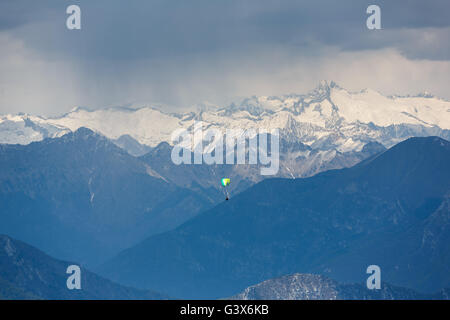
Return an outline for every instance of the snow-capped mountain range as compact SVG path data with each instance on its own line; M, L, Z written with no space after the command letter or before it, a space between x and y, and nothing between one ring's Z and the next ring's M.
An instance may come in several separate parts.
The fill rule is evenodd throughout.
M280 129L282 137L287 141L304 143L314 149L328 150L334 149L340 152L353 151L360 151L367 142L376 141L388 147L408 137L418 135L438 135L448 139L450 127L450 102L428 95L422 95L411 97L387 97L373 90L365 90L353 93L342 88L333 82L322 81L316 89L305 95L294 94L274 97L263 96L247 98L238 104L234 103L227 107L209 108L201 111L181 113L167 113L152 107L142 107L137 109L123 108L110 108L91 111L81 108L76 108L60 117L52 118L22 114L0 116L0 143L15 144L26 144L49 137L57 137L81 127L89 128L115 140L125 135L130 136L141 144L153 147L162 142L172 144L171 135L178 128L191 128L195 120L201 120L206 128L217 128L223 130L230 128Z

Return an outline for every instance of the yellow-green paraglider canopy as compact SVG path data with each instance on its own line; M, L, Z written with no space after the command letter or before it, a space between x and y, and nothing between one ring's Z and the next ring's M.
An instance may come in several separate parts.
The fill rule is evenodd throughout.
M231 183L231 180L228 178L224 178L221 180L222 186L226 187L227 186Z

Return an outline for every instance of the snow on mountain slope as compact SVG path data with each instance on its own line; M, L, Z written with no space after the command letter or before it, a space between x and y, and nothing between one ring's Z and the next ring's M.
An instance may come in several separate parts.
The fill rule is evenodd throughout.
M450 103L433 97L428 98L420 97L407 97L393 98L386 97L375 91L371 90L365 90L356 94L351 94L344 90L333 90L331 94L331 99L338 107L339 114L348 122L352 122L373 123L379 126L386 126L403 123L425 125L431 126L435 125L444 129L450 129Z
M276 97L252 97L224 108L209 108L195 112L177 113L166 113L151 107L143 107L138 109L120 108L110 108L92 111L77 108L58 118L46 118L23 115L0 117L0 143L16 143L25 144L48 137L60 135L70 130L74 131L80 127L86 127L96 131L112 139L118 139L125 134L142 144L153 147L162 142L172 144L171 137L172 132L179 128L191 129L195 120L203 121L205 128L216 128L222 130L234 128L245 129L249 128L270 130L277 128L281 130L281 136L288 141L300 142L320 150L335 150L341 152L360 151L367 142L376 141L388 147L411 136L439 135L446 139L450 138L450 102L430 96L404 97L386 97L373 90L364 90L353 94L332 82L321 82L316 89L305 95L287 95Z
M115 108L103 109L94 111L78 108L60 118L48 119L48 122L55 125L66 127L73 131L81 127L86 127L99 132L111 139L117 139L123 135L128 134L142 144L151 146L155 146L162 141L168 141L173 130L179 127L179 119L171 115L167 114L155 109L146 107L138 109Z
M61 136L70 131L68 128L55 125L48 122L48 120L38 117L37 117L20 114L18 115L10 115L0 116L0 143L7 144L21 144L25 145L35 141L40 141L48 137L56 137Z

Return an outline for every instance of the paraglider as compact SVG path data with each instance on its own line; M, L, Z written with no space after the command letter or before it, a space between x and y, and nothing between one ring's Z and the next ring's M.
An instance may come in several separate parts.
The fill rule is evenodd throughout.
M229 200L229 196L228 192L227 187L231 182L231 179L227 178L223 178L221 181L222 186L225 188L226 195L226 199L224 200Z

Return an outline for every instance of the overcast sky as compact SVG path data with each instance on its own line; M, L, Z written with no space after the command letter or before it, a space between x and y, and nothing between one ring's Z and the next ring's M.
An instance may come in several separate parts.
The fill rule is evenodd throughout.
M50 116L64 113L76 106L96 108L142 102L165 104L181 109L206 101L216 104L225 104L240 97L256 95L276 95L288 93L304 93L315 87L321 79L333 80L343 87L352 91L371 88L386 94L414 94L427 91L450 100L450 1L406 1L266 0L29 0L0 0L0 114L23 112ZM66 7L74 3L81 7L82 30L67 30L66 25ZM368 30L366 26L366 8L371 4L380 5L382 30Z

